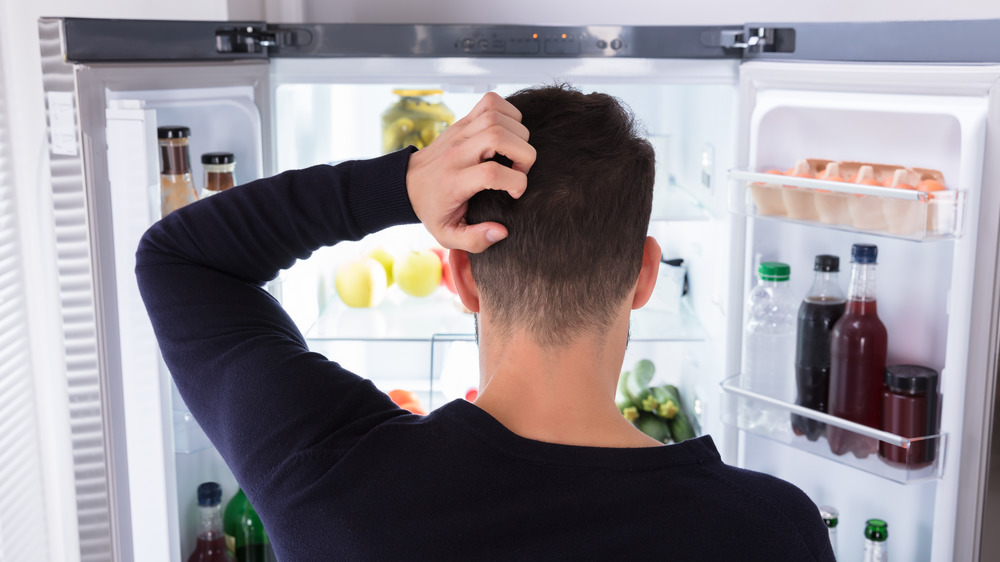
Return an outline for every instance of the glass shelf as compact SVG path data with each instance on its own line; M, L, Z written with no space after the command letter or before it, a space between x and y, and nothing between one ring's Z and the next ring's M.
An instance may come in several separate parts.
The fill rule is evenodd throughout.
M197 453L211 449L213 446L209 439L190 412L183 410L172 410L173 420L174 453L191 454Z
M721 385L725 400L723 421L737 428L858 469L891 480L905 484L940 479L946 442L946 434L908 438L869 427L748 390L740 385L739 374L724 380ZM844 437L864 444L865 449L876 451L861 458L850 452L838 455L832 451L824 429L820 429L820 435L815 441L794 433L790 422L791 413L824 425L828 430L831 426L845 430ZM890 459L894 462L881 458L883 453Z
M736 213L828 227L921 241L957 238L961 231L965 198L964 191L953 190L939 191L931 194L920 191L778 175L744 170L730 170L729 175L731 183L731 210Z
M335 294L319 317L306 332L307 339L313 341L415 341L428 342L446 339L464 340L473 337L475 332L473 315L464 311L456 296L441 287L428 297L418 298L408 297L393 286L380 306L363 309L350 308L343 304ZM680 305L675 307L653 301L646 307L633 313L631 325L631 341L703 341L706 336L702 326L686 297L680 299Z

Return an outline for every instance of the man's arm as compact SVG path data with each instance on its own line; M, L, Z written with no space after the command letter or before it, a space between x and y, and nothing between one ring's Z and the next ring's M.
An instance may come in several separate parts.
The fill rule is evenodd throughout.
M262 286L280 271L324 245L358 239L389 226L423 220L434 235L447 246L475 250L488 247L487 229L506 231L499 224L464 226L464 202L482 188L501 188L518 197L526 184L525 174L484 160L497 152L517 155L518 166L526 171L535 156L526 142L527 135L506 102L491 93L466 118L458 122L422 153L400 152L375 159L294 171L241 186L173 213L149 229L139 244L136 270L139 286L166 362L190 410L248 491L264 485L268 474L296 454L313 448L344 449L376 425L401 412L369 383L310 350L295 325Z

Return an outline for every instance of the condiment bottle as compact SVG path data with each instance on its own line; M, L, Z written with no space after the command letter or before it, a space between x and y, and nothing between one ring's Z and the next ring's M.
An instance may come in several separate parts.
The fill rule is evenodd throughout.
M275 562L276 557L267 534L259 517L241 487L226 506L224 514L224 530L227 548L235 557L238 562Z
M235 159L233 153L223 152L214 152L201 155L201 160L204 170L204 181L201 196L205 198L226 190L236 185L235 174Z
M835 560L837 556L837 528L839 520L839 513L837 509L831 506L824 505L819 507L820 513L824 523L828 529L829 536Z
M812 286L800 306L798 313L795 376L797 390L796 403L826 413L829 387L831 333L835 324L844 312L847 303L839 283L839 256L822 254L815 257L814 267L815 275ZM805 435L810 441L815 441L824 433L825 425L821 422L792 413L791 420L793 431L798 435Z
M430 144L445 129L453 124L455 117L451 110L445 106L441 100L442 90L396 89L392 91L400 98L382 114L382 128L383 152L387 153L411 146L421 149Z
M198 195L191 174L189 147L190 128L181 126L164 126L158 128L158 142L160 149L161 171L161 217L165 217L173 211L198 200Z
M877 315L876 278L877 246L869 244L854 244L852 248L852 275L846 310L834 326L831 336L829 414L875 428L879 427L883 375L886 365L888 337L885 327ZM849 451L859 458L864 458L877 450L877 440L828 424L827 437L832 452L840 456Z
M937 434L938 373L934 370L926 367L914 365L894 365L886 367L884 377L885 387L882 392L880 429L904 437L922 437ZM921 468L929 465L933 462L935 454L935 441L932 439L912 441L908 449L879 441L879 456L890 464L903 466L907 468Z
M221 511L221 487L216 482L205 482L198 487L199 522L196 548L188 558L188 562L235 562L234 558L230 555L226 547L225 538L222 530Z
M878 519L869 519L866 523L863 562L888 562L887 528L887 524L884 520Z

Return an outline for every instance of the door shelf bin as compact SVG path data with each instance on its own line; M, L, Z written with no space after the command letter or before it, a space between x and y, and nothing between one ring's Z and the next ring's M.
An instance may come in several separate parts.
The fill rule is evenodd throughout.
M955 190L938 191L930 194L914 190L785 176L742 170L730 170L729 175L731 186L730 203L732 212L748 215L921 241L957 238L961 230L966 192Z
M720 386L724 395L723 422L737 428L858 469L904 484L939 479L941 475L946 443L946 434L908 438L875 429L801 406L779 400L741 387L739 374L724 380ZM863 439L870 444L870 450L886 451L888 457L902 462L889 463L875 451L861 459L850 452L840 455L832 452L824 430L820 430L820 436L812 442L805 436L796 435L789 420L792 413L824 425L828 429L832 426L848 431L851 438Z

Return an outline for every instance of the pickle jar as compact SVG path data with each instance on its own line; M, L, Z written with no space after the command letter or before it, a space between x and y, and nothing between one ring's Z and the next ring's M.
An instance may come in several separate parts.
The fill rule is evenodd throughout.
M157 130L161 164L160 184L161 198L161 217L165 217L173 211L198 200L198 194L195 188L191 172L189 146L190 128L182 126L161 126Z
M382 113L382 123L383 153L389 153L411 145L419 149L428 145L446 128L454 123L454 114L441 101L442 91L431 89L424 90L416 89L396 89L392 92L398 96L398 100Z
M235 159L233 153L223 152L203 153L201 160L204 170L204 177L202 198L208 197L230 188L236 185L235 176Z

